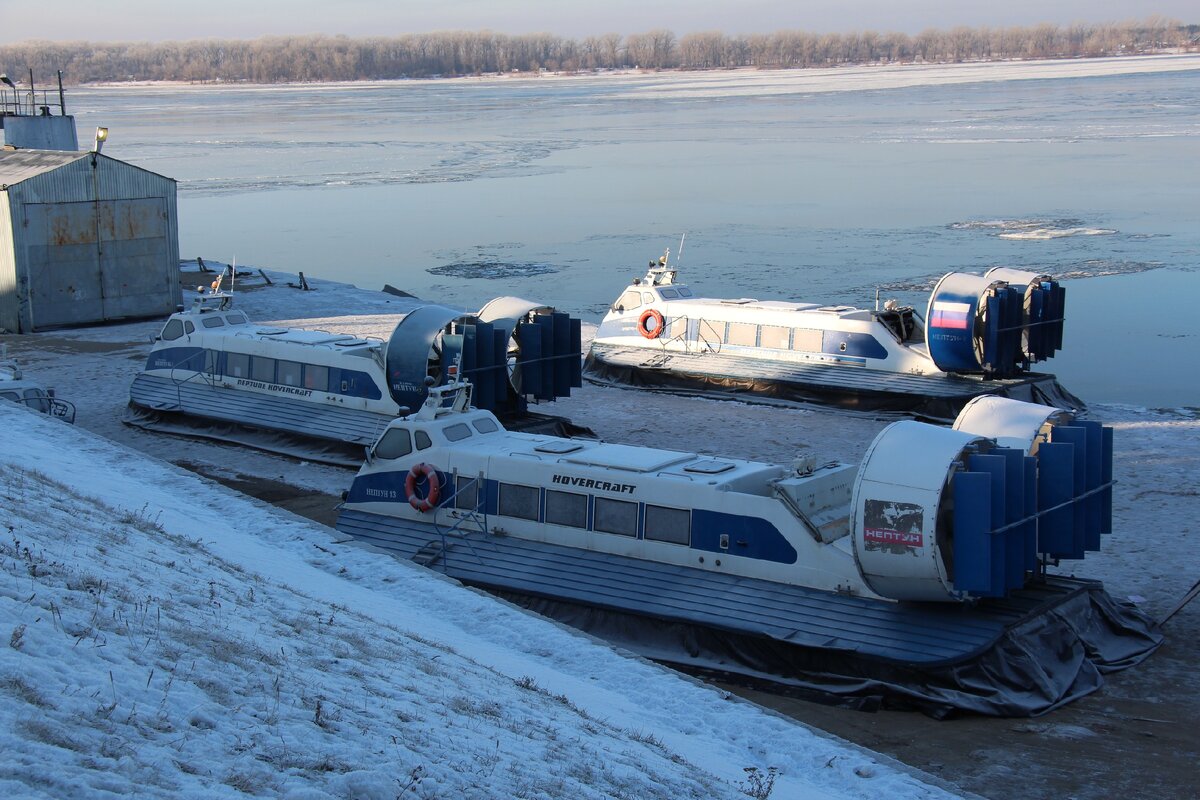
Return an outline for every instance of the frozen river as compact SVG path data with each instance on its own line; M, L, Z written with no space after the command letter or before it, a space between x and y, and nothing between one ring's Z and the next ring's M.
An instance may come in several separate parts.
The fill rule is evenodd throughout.
M113 131L104 153L179 180L181 254L306 273L377 289L387 283L425 298L473 307L496 295L516 293L597 321L625 283L687 233L680 277L705 295L874 303L875 293L922 305L929 284L945 271L1019 265L1068 279L1066 347L1046 368L1083 399L1153 406L1196 406L1200 388L1195 329L1188 320L1200 278L1200 186L1191 175L1200 156L1200 56L1025 64L421 81L307 86L155 86L82 88L69 96L82 136L101 123Z

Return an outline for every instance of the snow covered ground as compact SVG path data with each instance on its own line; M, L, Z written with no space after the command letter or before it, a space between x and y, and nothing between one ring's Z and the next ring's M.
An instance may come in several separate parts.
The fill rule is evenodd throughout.
M9 646L0 648L1 790L13 797L229 797L253 795L295 798L498 797L708 798L745 796L930 798L951 796L894 763L451 582L430 572L338 540L333 531L232 492L166 462L84 430L92 425L139 440L152 435L98 423L120 410L103 381L107 361L127 372L134 362L110 352L78 354L63 360L92 363L92 389L53 378L82 407L79 429L8 404L0 408L0 631ZM69 338L100 343L130 334L127 326L69 333ZM169 440L175 456L211 446ZM28 357L29 370L47 377L56 371ZM216 448L243 470L242 451ZM243 307L258 318L264 314L248 295Z
M232 447L148 433L119 423L129 390L160 321L4 338L27 370L79 406L78 431L15 408L0 408L0 539L0 641L0 731L8 757L0 770L0 786L20 796L235 796L244 792L293 797L710 797L755 794L776 768L772 797L937 797L944 792L893 764L653 665L636 660L427 572L339 542L329 530L243 498L170 465L184 462L209 474L254 476L335 495L348 486L351 472ZM1090 415L1116 427L1115 532L1076 571L1105 581L1111 593L1162 615L1200 575L1195 520L1200 517L1200 413L1095 405ZM669 396L589 385L543 410L569 417L611 441L787 462L801 453L856 463L884 421L844 414ZM312 293L286 287L286 274L270 273L276 284L241 291L236 303L253 319L385 337L412 301L310 278ZM1188 669L1200 638L1200 607L1193 603L1171 622L1167 636L1191 649L1168 672L1188 697L1199 683Z

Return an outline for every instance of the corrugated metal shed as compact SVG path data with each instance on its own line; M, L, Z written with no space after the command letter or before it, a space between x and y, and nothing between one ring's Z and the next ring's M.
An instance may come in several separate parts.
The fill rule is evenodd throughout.
M13 149L15 150L0 150L0 190L6 190L11 186L76 161L91 156L86 152L73 152Z
M178 242L175 181L99 153L0 149L0 329L17 332L171 313L182 300L178 280Z

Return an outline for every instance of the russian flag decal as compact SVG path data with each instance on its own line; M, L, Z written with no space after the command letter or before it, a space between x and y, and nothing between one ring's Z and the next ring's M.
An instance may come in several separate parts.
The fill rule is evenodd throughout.
M970 309L970 305L966 303L946 302L934 302L929 323L931 327L951 329L968 329L968 316Z

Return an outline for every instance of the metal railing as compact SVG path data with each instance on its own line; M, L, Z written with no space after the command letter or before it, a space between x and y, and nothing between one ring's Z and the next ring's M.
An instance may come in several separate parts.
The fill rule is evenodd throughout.
M65 421L73 425L76 415L76 408L74 404L68 401L62 400L47 391L38 389L24 389L20 397L9 401L24 405L33 410Z
M440 549L430 555L424 563L428 567L439 560L444 573L449 555L448 537L453 536L465 545L476 562L480 564L484 563L471 542L471 536L478 534L485 534L489 532L483 489L485 483L481 475L469 479L460 487L457 483L457 474L449 476L455 481L455 491L443 504L439 504L435 512L433 523L440 539ZM448 507L444 504L453 502L461 491L475 489L476 502L474 509L464 509L453 507L454 511L460 512L453 524L448 527L438 523L439 515ZM467 528L469 522L475 530Z

